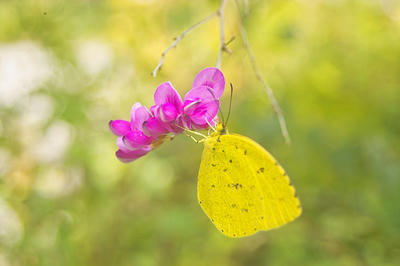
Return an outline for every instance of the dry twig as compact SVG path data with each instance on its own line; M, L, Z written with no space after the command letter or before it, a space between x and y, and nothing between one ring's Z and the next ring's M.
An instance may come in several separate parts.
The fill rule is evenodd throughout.
M221 0L221 2L218 12L217 10L218 17L219 15L220 34L220 44L218 57L216 67L220 69L222 60L223 52L227 50L226 48L224 32L224 10L226 2L226 0Z
M266 91L271 103L272 107L274 111L277 116L280 126L282 134L287 144L291 143L290 137L288 132L285 119L282 111L276 99L272 90L265 79L263 77L257 65L256 60L249 43L247 32L244 26L243 21L242 15L240 10L238 0L235 0L236 4L239 14L239 19L240 31L242 39L243 44L248 54L251 64L253 70L255 74L257 79L261 82Z
M243 18L240 10L240 6L238 0L235 0L239 15L239 22L241 35L243 44L248 54L252 67L257 79L261 82L267 93L274 111L278 118L282 134L287 144L290 144L290 138L283 113L276 99L272 90L269 86L267 82L263 77L256 63L255 57L250 46L246 30L243 23ZM170 46L162 53L158 64L152 73L152 77L156 77L157 72L161 70L166 56L169 51L178 45L179 42L189 33L193 30L216 16L219 16L220 40L220 45L216 67L221 68L222 57L224 52L232 52L226 47L230 42L234 40L234 37L230 39L227 43L225 43L224 24L224 13L226 2L226 0L221 0L219 8L217 11L199 21L177 36ZM246 15L249 12L248 7L248 1L244 0L244 7Z
M151 76L156 77L158 71L160 71L163 65L166 56L169 51L178 45L178 44L186 35L199 26L203 24L216 16L217 16L219 11L217 11L199 21L191 26L186 30L176 37L172 43L161 55L161 57L158 64L154 70L153 71Z

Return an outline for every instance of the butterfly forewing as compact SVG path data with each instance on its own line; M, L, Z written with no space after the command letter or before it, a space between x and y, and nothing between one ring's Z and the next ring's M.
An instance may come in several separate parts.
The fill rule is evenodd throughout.
M301 214L300 202L296 196L294 188L284 170L270 154L261 146L249 138L236 134L212 136L206 139L199 172L198 183L198 196L199 202L205 212L219 230L226 235L233 237L240 237L250 235L258 231L272 229L290 222Z

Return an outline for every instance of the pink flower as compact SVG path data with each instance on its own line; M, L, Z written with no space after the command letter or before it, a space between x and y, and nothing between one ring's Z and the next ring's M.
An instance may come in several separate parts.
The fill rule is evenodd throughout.
M142 149L131 151L126 151L119 149L116 153L117 158L122 162L126 163L131 162L145 155L150 151L151 151L151 148L147 148L147 149L144 148Z
M142 130L144 122L149 119L151 115L147 109L139 103L135 103L131 110L131 120L130 122L123 120L112 120L108 123L111 130L114 134L118 136L117 141L117 145L119 149L116 153L116 155L121 161L125 162L129 162L134 160L146 154L153 149L151 145L155 139L153 137L145 135Z
M214 119L219 111L219 99L223 94L225 86L225 79L221 71L217 68L210 67L204 69L198 73L193 82L192 89L185 95L184 102L184 114L189 118L193 129L203 129L208 128L210 124L215 125Z
M131 129L131 126L129 122L124 120L112 120L109 122L109 126L112 132L113 133L117 136L123 136L128 133Z
M109 124L111 131L118 136L117 142L118 150L115 155L123 162L130 162L146 154L165 140L168 134L177 134L182 133L184 129L207 129L210 125L214 125L219 108L219 99L223 93L225 85L225 80L221 71L216 68L205 68L196 76L193 82L192 88L185 96L183 102L181 97L170 82L166 82L157 87L154 96L155 105L150 108L150 112L143 106L139 103L135 103L131 110L131 121L119 120L112 120Z
M160 123L153 123L154 128L148 128L152 135L163 134L167 131L178 133L182 133L182 128L195 129L203 129L208 128L210 124L215 125L214 121L219 109L219 99L223 93L225 85L225 80L221 71L216 68L205 68L195 78L193 84L192 89L186 94L183 103L178 92L175 90L170 82L162 83L157 89L154 96L155 105L150 108L154 116Z
M180 117L183 115L183 103L181 98L179 94L175 89L170 82L166 82L157 87L154 95L154 99L155 105L150 108L151 111L155 119L152 119L146 123L145 127L145 131L153 136L157 136L165 134L169 132L177 134L181 133L183 125L178 122Z
M212 89L215 96L215 97L219 99L222 95L224 91L225 85L225 79L223 74L218 68L210 67L204 69L198 73L193 82L192 87L193 88L201 87L202 86L206 86Z

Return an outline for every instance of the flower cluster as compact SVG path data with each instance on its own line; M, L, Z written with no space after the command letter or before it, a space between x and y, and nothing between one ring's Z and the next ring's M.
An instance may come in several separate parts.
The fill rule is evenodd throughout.
M220 106L219 99L223 94L225 86L225 79L221 71L217 68L205 68L196 76L193 82L192 88L185 96L183 101L179 94L174 88L170 82L166 82L157 87L154 96L154 100L155 104L148 109L139 103L135 103L131 110L131 117L130 121L122 120L110 120L109 125L111 130L117 137L117 143L118 149L115 155L123 162L131 162L146 154L159 145L169 136L182 133L185 129L194 130L208 129L210 126L214 126L216 117Z

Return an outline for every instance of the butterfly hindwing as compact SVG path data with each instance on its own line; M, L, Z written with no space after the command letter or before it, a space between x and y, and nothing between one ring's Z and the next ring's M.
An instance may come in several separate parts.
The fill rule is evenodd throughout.
M233 237L240 237L250 235L258 231L276 228L293 220L301 214L300 202L296 196L294 188L284 170L270 154L261 146L249 138L236 134L212 136L206 139L199 172L198 183L198 196L199 202L205 212L220 231L226 235Z

